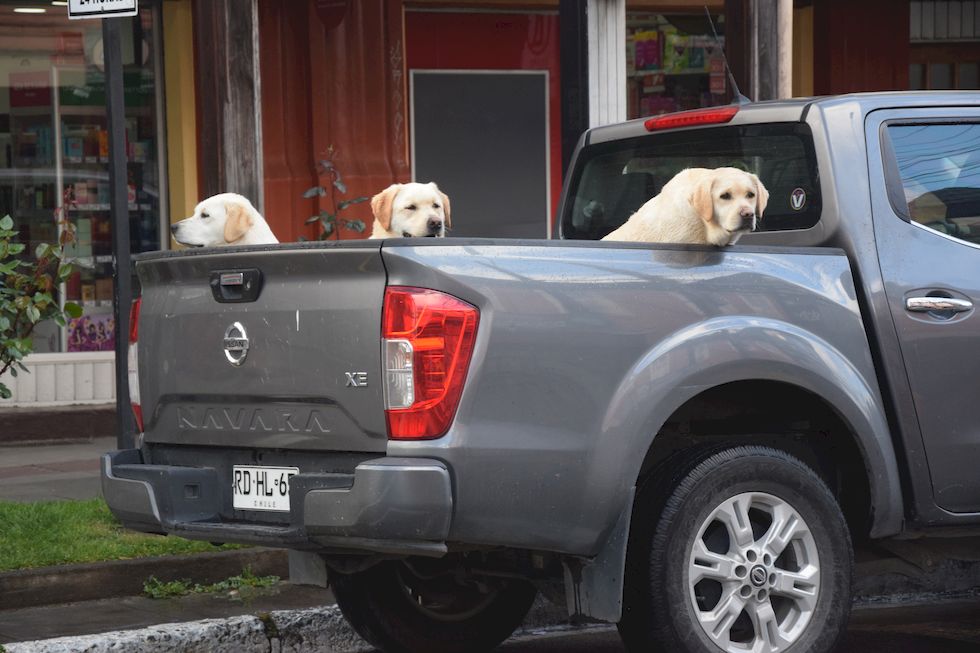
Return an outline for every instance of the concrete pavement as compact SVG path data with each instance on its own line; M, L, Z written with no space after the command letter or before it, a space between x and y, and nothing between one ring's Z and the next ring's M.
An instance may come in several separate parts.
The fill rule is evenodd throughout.
M0 611L0 640L10 652L45 651L158 650L250 650L245 639L264 652L275 639L281 650L370 651L350 632L325 590L281 584L246 596L194 595L178 599L154 600L133 596ZM926 606L858 609L852 621L848 653L951 653L980 650L980 600ZM25 501L90 498L100 496L99 456L115 447L115 438L107 437L88 441L51 444L0 445L0 500ZM552 651L592 653L623 651L616 632L606 627L571 633L552 626L541 630L539 621L527 625L524 634L505 644L502 650L541 653ZM899 568L876 561L857 565L874 578L899 577L905 581L914 579L918 570L903 562ZM13 642L44 639L61 636L56 644L9 645ZM864 590L890 592L891 582L873 583ZM937 584L919 581L914 590L935 593ZM948 573L937 574L939 586L950 589ZM961 583L975 576L960 568ZM212 647L221 640L227 649ZM560 624L554 617L545 623Z
M102 496L99 473L99 458L105 452L116 448L115 437L102 437L83 442L18 444L0 446L0 500L24 502L31 501L69 499L86 499Z

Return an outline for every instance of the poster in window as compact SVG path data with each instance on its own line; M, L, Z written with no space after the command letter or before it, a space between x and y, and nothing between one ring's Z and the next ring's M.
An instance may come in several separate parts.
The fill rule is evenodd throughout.
M115 346L114 335L114 316L110 314L93 314L71 319L68 325L68 351L73 352L100 351L114 351Z

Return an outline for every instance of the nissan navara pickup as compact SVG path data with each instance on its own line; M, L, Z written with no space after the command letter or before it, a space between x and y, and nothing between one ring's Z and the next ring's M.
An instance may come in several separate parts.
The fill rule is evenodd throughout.
M683 653L832 651L844 633L851 603L852 547L897 538L974 535L980 525L980 321L980 93L884 93L725 106L589 129L575 150L551 240L407 239L172 251L140 255L130 348L131 390L140 430L135 448L108 453L102 460L103 496L128 528L209 541L289 548L291 580L330 586L344 615L364 638L383 651L471 652L492 649L520 624L538 592L566 604L570 614L617 623L627 650ZM758 229L729 248L600 241L683 168L734 166L757 173L771 194Z

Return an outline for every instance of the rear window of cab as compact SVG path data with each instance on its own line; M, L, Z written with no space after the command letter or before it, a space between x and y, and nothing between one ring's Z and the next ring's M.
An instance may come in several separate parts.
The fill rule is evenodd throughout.
M804 124L794 122L715 127L664 132L589 146L580 152L561 219L562 238L592 240L600 239L621 225L645 202L658 194L665 183L681 170L692 167L713 168L731 166L757 174L770 193L768 205L756 231L778 231L808 229L818 222L821 212L818 172L810 127Z

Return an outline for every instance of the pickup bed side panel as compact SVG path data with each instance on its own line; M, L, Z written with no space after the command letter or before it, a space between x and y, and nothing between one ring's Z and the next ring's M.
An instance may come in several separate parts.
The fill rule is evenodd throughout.
M594 244L483 243L386 244L382 252L390 283L430 287L449 292L481 308L477 347L454 426L444 438L425 442L389 442L388 455L429 457L445 461L453 476L456 509L449 540L545 549L594 556L626 505L643 457L662 424L682 402L710 386L739 379L771 379L795 383L822 396L836 408L859 436L877 506L875 529L892 529L902 516L895 461L847 261L839 250L752 248L714 249Z

